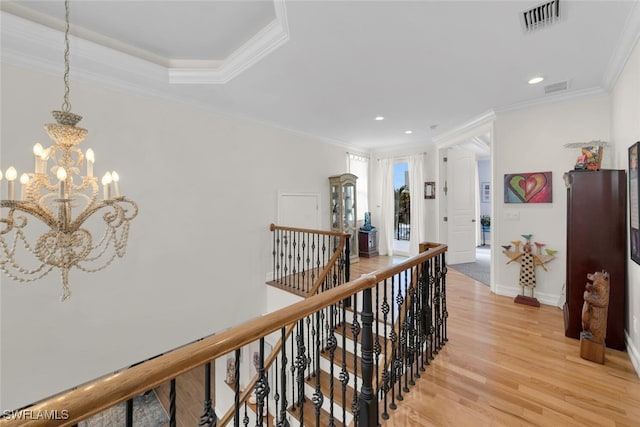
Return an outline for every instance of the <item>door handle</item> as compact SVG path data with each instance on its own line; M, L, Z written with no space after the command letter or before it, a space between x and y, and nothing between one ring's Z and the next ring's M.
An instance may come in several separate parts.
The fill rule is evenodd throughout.
M472 219L471 223L472 222L474 222L475 224L476 220L477 219Z

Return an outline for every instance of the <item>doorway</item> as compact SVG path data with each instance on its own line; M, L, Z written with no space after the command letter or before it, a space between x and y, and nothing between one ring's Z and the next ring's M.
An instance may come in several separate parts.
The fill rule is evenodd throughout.
M438 208L439 217L438 226L439 241L447 243L449 248L448 263L454 268L485 284L490 286L493 224L491 220L492 212L491 135L490 128L476 134L468 134L464 137L439 146L439 178L444 184L444 194Z

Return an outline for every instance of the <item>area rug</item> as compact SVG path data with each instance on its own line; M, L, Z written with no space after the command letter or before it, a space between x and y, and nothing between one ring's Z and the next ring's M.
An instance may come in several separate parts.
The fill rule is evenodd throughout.
M477 247L476 254L476 263L466 263L454 264L447 266L482 283L485 285L489 286L490 282L490 250L489 246Z
M158 427L166 425L169 421L169 417L159 401L154 390L143 395L138 396L133 399L133 426ZM79 427L101 427L126 426L126 401L96 415L86 420L79 423Z

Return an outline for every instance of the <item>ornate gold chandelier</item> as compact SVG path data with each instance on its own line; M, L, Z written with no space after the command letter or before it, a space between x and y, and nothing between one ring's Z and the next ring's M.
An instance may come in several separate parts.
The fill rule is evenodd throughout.
M70 296L69 271L74 267L86 272L95 272L106 268L115 258L125 256L130 221L136 217L138 210L136 203L120 194L119 177L116 172L107 172L102 179L102 197L100 197L100 187L93 171L95 160L93 150L88 149L83 153L77 145L86 138L87 130L75 126L83 118L71 112L69 100L69 3L65 0L65 27L64 78L65 92L62 110L51 112L57 122L44 125L47 133L55 143L46 149L39 144L35 145L33 151L35 163L34 173L23 173L20 177L21 191L19 197L15 190L18 173L14 167L9 167L4 174L7 191L4 195L0 186L0 206L0 268L8 277L21 282L31 282L42 278L55 268L60 269L63 288L61 298L62 302ZM104 234L97 241L89 230L88 219L97 217L102 212ZM36 259L21 265L22 259L29 252ZM30 224L39 222L30 219L37 219L45 227Z

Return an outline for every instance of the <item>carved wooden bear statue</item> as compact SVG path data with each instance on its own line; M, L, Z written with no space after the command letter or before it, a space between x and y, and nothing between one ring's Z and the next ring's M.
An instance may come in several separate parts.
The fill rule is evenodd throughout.
M601 272L597 272L593 274L587 274L587 277L592 283L587 282L585 291L583 296L584 302L582 312L582 326L584 331L590 333L593 340L604 344L606 333L609 297L610 293L609 278L609 274L604 270Z

